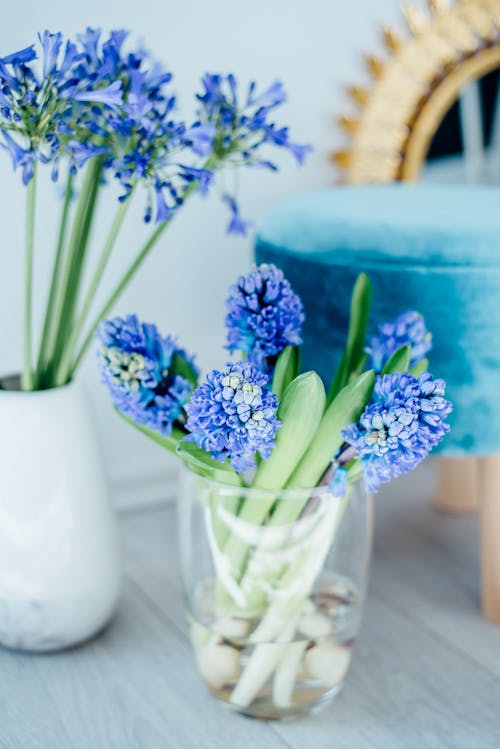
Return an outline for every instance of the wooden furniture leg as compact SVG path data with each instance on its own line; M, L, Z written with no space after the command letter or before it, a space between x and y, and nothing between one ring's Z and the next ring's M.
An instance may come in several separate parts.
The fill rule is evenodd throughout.
M478 509L478 459L473 457L467 458L439 457L436 462L436 486L434 504L437 510L452 513L460 513L473 512Z
M481 603L484 616L496 625L500 626L500 453L478 459L478 469L479 479L478 483L480 512L480 558L481 580Z

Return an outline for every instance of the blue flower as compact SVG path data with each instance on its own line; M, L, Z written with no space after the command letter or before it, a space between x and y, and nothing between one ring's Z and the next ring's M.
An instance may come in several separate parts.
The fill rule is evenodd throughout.
M106 105L111 108L117 110L122 102L122 85L121 81L115 81L107 86L94 90L88 91L76 92L73 97L75 101L101 103Z
M40 61L33 45L0 59L0 130L7 135L4 146L11 154L15 168L21 166L25 185L32 177L35 162L52 163L52 177L57 180L61 159L69 157L69 169L73 174L95 155L100 155L104 179L115 178L123 189L118 200L125 201L139 181L146 187L145 221L168 222L194 188L205 194L214 182L214 173L220 168L246 165L277 169L274 163L261 154L261 146L268 145L287 149L300 164L311 147L292 144L286 127L279 127L270 121L271 112L287 99L282 84L277 82L260 94L252 83L245 99L240 101L235 76L206 75L203 80L204 92L197 97L199 108L195 120L189 126L175 115L177 103L171 88L172 74L141 48L127 49L128 33L122 30L112 31L106 39L98 29L88 28L73 41L64 42L62 34L45 31L39 35ZM231 212L229 232L244 234L250 224L240 216L234 196L225 196Z
M265 459L269 458L271 451L274 446L276 432L281 425L276 417L277 405L277 397L267 388L268 378L250 364L238 362L226 364L222 371L214 370L207 375L205 382L195 390L186 408L188 414L187 429L191 433L190 439L216 459L224 462L228 457L235 471L244 471L255 466L256 462L255 456L257 452Z
M236 200L231 195L226 194L221 198L229 207L231 215L227 230L229 234L238 234L244 236L247 234L248 229L253 223L242 218L239 212L239 208Z
M125 51L126 31L113 31L106 40L99 30L90 28L77 36L76 43L68 41L63 48L63 35L46 32L39 35L42 63L39 69L34 48L30 47L0 60L0 129L5 133L5 146L11 153L15 167L22 166L24 183L31 179L34 161L53 162L53 176L57 179L60 158L69 157L71 172L76 172L91 157L101 155L104 174L113 176L124 189L121 200L127 197L138 180L148 187L148 219L152 213L151 202L156 201L156 218L157 222L169 220L182 202L182 194L195 179L191 166L186 160L191 153L195 159L210 152L214 126L199 123L188 131L185 124L173 116L176 100L168 87L173 75L141 49ZM208 177L200 170L200 189L207 189ZM185 154L182 167L177 163L180 150Z
M102 380L107 385L116 408L139 425L143 425L167 435L171 433L173 425L183 427L186 418L184 409L198 377L198 372L193 361L171 336L162 337L155 325L140 322L135 314L102 322L96 335L100 344L98 351Z
M368 338L368 344L365 348L365 352L369 354L371 360L370 367L380 372L395 351L406 344L411 346L411 367L423 359L432 348L432 335L426 328L424 317L417 312L410 310L400 315L393 321L378 326L377 334Z
M301 327L305 318L301 301L282 272L274 265L262 264L251 271L248 275L240 277L235 285L231 285L226 303L227 314L225 320L227 331L227 339L226 348L231 352L239 351L248 355L249 359L260 368L266 368L286 345L296 346L302 344Z
M198 190L201 195L206 195L214 179L214 175L211 171L180 164L179 167L179 172L180 176L185 182L189 184L196 181L198 184Z
M173 75L142 49L125 52L124 47L128 34L123 31L111 32L109 38L101 42L101 30L88 29L77 38L83 55L80 67L101 83L98 90L87 93L71 93L77 102L95 104L81 111L77 139L91 142L108 149L103 168L116 178L124 190L123 199L129 195L135 183L140 180L148 186L149 196L145 219L149 220L152 214L152 201L156 204L155 221L160 222L169 220L179 204L175 194L183 183L175 155L184 145L185 124L173 116L176 100L169 87Z
M444 421L452 409L451 403L444 398L446 384L440 379L434 380L427 371L416 378L407 373L388 374L377 378L372 399L361 416L358 424L351 424L341 433L346 442L354 447L363 469L365 484L368 491L377 492L381 484L416 467L441 440L449 430L449 425Z
M27 186L33 175L33 169L36 158L36 153L32 150L23 148L12 138L8 132L4 131L3 130L2 135L6 144L1 144L11 155L14 171L19 165L22 169L22 176L23 184Z
M153 216L156 224L171 220L184 200L186 190L194 185L202 194L207 192L214 175L199 159L211 153L215 128L209 123L196 122L190 127L175 117L176 99L169 88L173 75L141 49L125 54L122 49L127 37L126 32L112 32L108 40L100 44L100 31L89 29L79 39L84 51L85 63L103 84L99 90L100 102L108 104L106 110L99 110L97 118L92 110L84 126L94 133L100 145L104 139L109 154L104 161L104 169L112 173L124 190L120 200L126 199L137 181L146 184L148 194L144 219L149 222ZM117 79L122 84L123 100L120 106L113 98L117 91ZM81 102L86 95L78 97ZM191 156L193 163L187 163Z
M80 168L91 158L95 156L108 154L105 146L98 146L91 143L81 143L75 140L70 140L67 145L68 153L70 153L75 172L76 168Z
M33 45L29 45L29 46L19 51L6 56L1 58L1 62L5 65L18 65L25 64L32 61L36 58L36 53Z
M266 147L279 147L290 152L299 164L303 163L306 156L312 149L310 145L299 145L291 141L288 128L278 126L270 120L274 110L286 101L286 94L282 83L278 81L259 94L256 90L256 83L252 82L243 96L239 95L239 87L234 75L206 74L202 80L203 91L196 96L200 105L197 115L197 122L203 125L211 125L214 129L212 149L216 168L231 165L260 166L276 172L278 166L261 154ZM248 224L239 217L235 199L225 194L224 199L233 214L227 231L241 234L245 233Z
M170 205L165 198L164 188L169 187L168 183L163 182L156 176L155 183L156 209L156 215L155 219L156 223L162 223L171 220L174 214L174 206Z
M23 179L25 183L31 179L35 160L42 163L55 162L57 171L57 162L61 155L68 155L67 146L69 141L77 139L83 145L92 145L87 142L94 131L86 126L92 119L97 121L104 110L116 109L122 102L122 80L107 81L102 69L91 69L84 64L84 53L73 43L67 42L63 51L63 34L44 31L39 37L42 61L41 71L33 45L0 60L0 127L14 160L14 166L20 163L18 154L23 151L29 154L29 166L23 170Z
M287 96L282 82L276 81L262 92L256 95L255 93L256 83L252 82L249 89L247 101L248 105L260 108L262 107L269 108L274 108L286 102Z
M42 34L37 34L43 50L43 77L45 78L51 75L55 72L60 49L62 42L62 34L60 33L51 34L49 31L45 30Z
M184 135L184 142L192 148L193 152L200 156L208 156L211 154L215 132L214 126L209 124L203 125L196 123L192 127L187 130Z

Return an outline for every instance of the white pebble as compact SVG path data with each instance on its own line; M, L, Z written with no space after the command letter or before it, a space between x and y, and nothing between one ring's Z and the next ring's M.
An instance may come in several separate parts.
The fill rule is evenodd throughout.
M344 678L348 670L351 658L351 654L349 650L333 644L324 643L320 645L315 646L307 651L304 658L304 668L308 675L320 681L326 686L331 687L341 682Z
M217 690L222 688L227 683L236 681L239 675L240 655L238 650L230 646L216 641L212 640L197 652L197 660L200 671L206 682L213 688Z
M241 618L226 616L217 620L213 628L217 632L226 639L231 640L239 640L245 637L248 632L249 622Z
M310 640L314 640L331 635L333 631L333 627L331 621L325 616L316 611L303 616L299 623L299 629L302 634Z

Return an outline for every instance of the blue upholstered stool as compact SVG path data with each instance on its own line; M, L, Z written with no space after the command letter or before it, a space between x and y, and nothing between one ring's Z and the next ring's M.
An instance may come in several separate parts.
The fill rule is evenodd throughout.
M272 262L281 267L304 302L307 317L304 332L304 367L316 369L329 381L340 358L345 339L350 295L355 278L362 270L369 274L373 287L372 325L390 320L408 308L416 309L424 315L435 342L430 356L432 373L447 379L448 395L456 407L450 419L452 430L439 448L447 456L494 456L496 462L488 462L489 484L500 482L500 282L500 190L487 187L412 185L401 184L340 187L298 196L274 208L263 223L257 237L256 256L257 262ZM500 624L500 553L497 553L496 588L498 607L496 615ZM500 486L496 490L494 506L498 527L497 544L500 548ZM482 487L483 494L494 488ZM454 462L456 472L461 461Z

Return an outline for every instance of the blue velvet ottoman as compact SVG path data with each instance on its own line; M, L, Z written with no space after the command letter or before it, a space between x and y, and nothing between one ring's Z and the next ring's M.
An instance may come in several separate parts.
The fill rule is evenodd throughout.
M256 238L256 261L274 263L281 267L304 302L306 316L303 353L305 368L314 368L329 382L341 355L345 340L350 296L355 279L362 270L369 275L373 286L372 325L390 320L408 308L422 312L433 335L433 349L430 356L432 373L447 379L448 395L455 405L450 421L452 429L439 448L446 456L496 456L500 451L500 190L488 187L395 184L388 185L344 186L302 195L275 207L264 220ZM499 624L500 620L500 556L498 552L497 587ZM497 547L500 547L500 511L495 519L498 524ZM500 467L491 469L500 483ZM493 509L500 507L500 488Z

